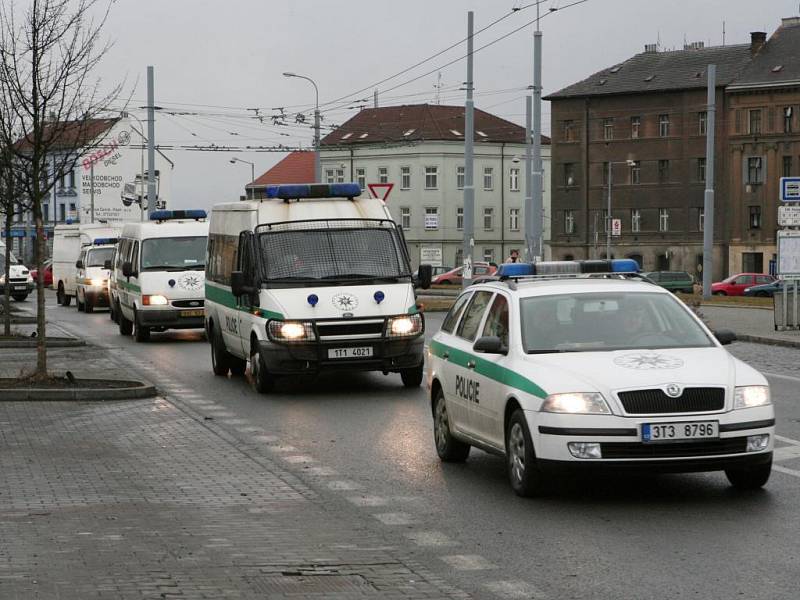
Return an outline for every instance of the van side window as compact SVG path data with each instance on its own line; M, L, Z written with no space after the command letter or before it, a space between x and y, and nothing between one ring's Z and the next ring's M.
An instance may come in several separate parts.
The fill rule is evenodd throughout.
M130 260L132 267L134 273L138 273L139 269L138 268L138 261L139 243L137 239L133 244Z

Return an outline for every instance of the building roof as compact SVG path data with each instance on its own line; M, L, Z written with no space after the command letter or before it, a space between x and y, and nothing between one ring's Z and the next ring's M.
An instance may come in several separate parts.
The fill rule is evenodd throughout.
M56 136L50 150L65 150L79 149L104 135L118 122L119 118L110 119L96 119L80 120L45 125L43 135L46 140L51 134ZM30 136L18 140L15 145L20 150L25 150L31 147Z
M363 109L323 139L321 143L323 147L346 145L430 141L464 141L465 108L461 106L418 104L414 105L391 106ZM474 112L475 142L514 143L525 144L525 129L516 124L476 108ZM542 144L550 144L550 139L542 135Z
M783 19L782 24L759 51L747 67L741 74L727 89L731 90L764 87L773 87L785 85L797 85L800 80L800 17Z
M296 151L289 154L246 187L247 188L259 187L264 185L313 182L315 178L314 171L314 152Z
M624 94L639 94L653 92L691 89L707 87L707 65L716 64L716 86L726 86L735 80L747 66L752 58L750 44L733 45L660 52L646 52L638 54L623 62L600 71L583 80L547 96L546 100Z

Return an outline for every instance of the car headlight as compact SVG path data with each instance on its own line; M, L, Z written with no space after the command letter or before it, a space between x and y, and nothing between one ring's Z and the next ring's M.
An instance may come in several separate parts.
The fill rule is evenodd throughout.
M601 394L597 393L563 393L549 395L545 400L541 408L542 412L577 414L610 414L611 412L605 400Z
M744 293L749 293L751 289L752 288L745 288Z
M168 304L168 300L165 296L161 295L143 295L142 298L143 305L158 306L163 306Z
M771 402L769 386L744 386L735 388L734 403L734 408L737 409L757 407L770 404Z
M419 335L423 330L423 319L420 313L391 318L388 323L387 328L387 333L389 337L405 337Z
M315 340L315 336L313 324L309 322L285 321L272 320L268 322L267 331L269 338L274 341L287 342L311 341Z
M105 287L107 283L107 279L97 278L86 279L87 284L94 287ZM157 296L159 298L163 298L166 302L166 299L162 296Z
M5 282L5 275L3 274L4 275L0 275L0 284L4 284Z

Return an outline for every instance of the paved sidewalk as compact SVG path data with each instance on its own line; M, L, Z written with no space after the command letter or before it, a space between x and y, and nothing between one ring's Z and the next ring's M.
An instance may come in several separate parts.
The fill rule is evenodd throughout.
M264 445L242 444L219 426L161 398L122 402L0 402L0 599L9 599L172 598L311 598L342 599L365 598L416 599L468 597L433 575L355 511L338 509L273 461ZM102 348L80 348L81 365L74 365L75 350L54 350L49 354L53 371L69 368L80 375L107 376L121 366ZM0 375L13 374L34 356L31 352L0 350Z

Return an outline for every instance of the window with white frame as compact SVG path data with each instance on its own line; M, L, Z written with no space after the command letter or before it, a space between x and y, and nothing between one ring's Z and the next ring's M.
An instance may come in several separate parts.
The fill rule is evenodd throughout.
M435 230L439 228L439 211L438 207L425 207L425 215L424 226L426 230Z
M485 207L483 211L483 215L484 227L485 230L493 230L493 213L494 209L490 207Z
M659 137L668 137L670 132L670 120L668 114L660 114L659 117Z
M698 230L702 232L703 230L704 232L704 221L705 217L704 210L702 207L698 212Z
M630 118L631 130L631 139L638 139L640 136L641 119L638 115Z
M519 184L519 176L520 168L511 168L509 174L510 191L520 191Z
M325 173L326 175L326 183L327 183L331 184L336 182L335 179L335 173L334 169L326 169Z
M641 214L639 209L631 209L631 231L636 233L641 231Z
M425 166L425 189L438 189L438 167L434 166Z
M763 183L762 157L747 157L747 184L758 184Z
M75 187L75 171L73 170L68 173L68 185L69 189L74 189Z
M641 161L633 161L629 168L630 168L630 184L639 184L641 180Z
M703 111L698 113L698 131L699 135L706 135L707 127L707 111Z
M706 178L706 158L702 157L697 159L697 180L701 182L705 182Z
M401 226L403 230L410 230L411 226L411 207L400 207L401 222Z
M484 248L484 251L483 256L484 262L489 262L487 263L495 262L495 249L493 248Z
M483 190L493 190L493 167L485 167L483 177Z
M336 170L336 183L344 183L345 179L345 172L344 168L339 168L337 169Z
M458 166L457 168L456 177L457 189L463 189L465 184L465 166Z
M659 232L665 232L669 231L669 210L665 208L661 208L659 211Z
M411 168L408 166L404 166L400 168L401 174L401 190L407 190L411 188Z
M761 133L761 124L762 120L761 118L762 114L760 109L753 109L749 111L749 134L757 134Z
M456 212L456 226L457 230L463 230L464 224L464 207L457 207Z
M388 168L386 167L378 167L378 177L379 183L384 184L388 183Z
M366 186L366 174L364 168L356 168L356 180L361 190L365 190Z
M519 220L520 208L511 208L509 211L509 231L519 231Z
M575 217L574 210L569 209L564 211L564 232L567 234L575 234Z
M614 131L614 118L603 118L603 138L606 140L612 140Z

